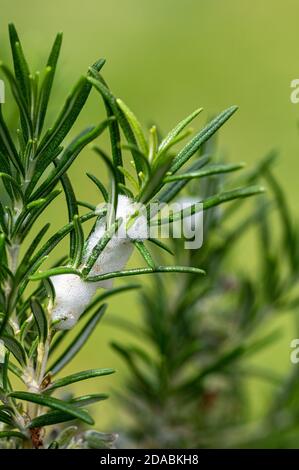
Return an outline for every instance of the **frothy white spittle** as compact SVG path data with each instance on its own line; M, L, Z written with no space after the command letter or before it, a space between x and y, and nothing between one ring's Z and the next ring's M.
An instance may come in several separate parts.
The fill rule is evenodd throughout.
M123 222L118 232L111 239L96 261L89 275L95 276L117 271L123 270L132 255L133 249L133 240L146 240L148 230L146 218L144 214L137 216L135 221L127 231L126 227L128 220L140 210L140 205L121 194L118 199L116 219L121 218ZM113 284L113 279L97 282L85 282L79 276L72 274L62 274L51 278L55 291L56 297L54 305L52 309L52 319L55 323L57 329L69 329L73 327L89 304L97 288L111 288ZM106 230L106 219L101 219L96 223L95 227L88 240L85 255L83 261L83 265L87 260L96 244L103 236Z
M55 290L55 303L52 310L52 321L56 323L58 321L57 328L65 330L70 329L74 326L83 312L90 302L96 290L96 286L92 283L85 282L78 276L74 274L63 274L61 275L53 276L51 280Z

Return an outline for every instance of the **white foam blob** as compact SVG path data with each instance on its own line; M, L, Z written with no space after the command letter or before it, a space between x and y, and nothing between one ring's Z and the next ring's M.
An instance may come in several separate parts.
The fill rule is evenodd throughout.
M123 221L118 233L113 236L103 251L99 256L90 272L89 276L95 276L123 270L131 257L133 250L133 240L146 240L148 230L146 217L144 213L140 212L141 208L139 204L131 200L127 196L120 195L118 199L116 219L121 218ZM113 284L113 279L96 282L85 282L79 276L72 274L62 274L51 278L55 290L56 296L55 302L52 311L52 320L55 321L57 329L69 329L73 327L89 304L95 292L99 288L111 288ZM87 242L87 246L83 262L83 264L87 261L94 247L103 236L106 230L106 219L100 219L97 223ZM132 216L136 216L136 220L127 231L126 227L127 221Z

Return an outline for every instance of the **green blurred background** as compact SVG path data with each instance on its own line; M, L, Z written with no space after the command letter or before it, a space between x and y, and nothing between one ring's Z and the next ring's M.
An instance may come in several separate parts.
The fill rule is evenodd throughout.
M54 91L55 96L52 117L58 112L69 89L90 64L100 57L108 59L103 72L113 92L130 105L145 125L156 121L164 132L197 107L203 106L205 111L198 120L198 127L210 116L233 104L240 106L239 111L220 133L219 148L232 161L245 161L249 166L275 147L280 153L277 171L290 199L293 210L297 214L299 138L297 126L299 107L290 102L290 81L299 77L298 45L299 41L298 21L299 11L299 0L161 0L111 0L107 2L100 0L54 0L50 2L33 0L22 2L14 0L1 0L0 31L1 49L0 58L8 58L7 22L13 21L17 27L30 61L38 68L42 67L55 33L62 30L64 34L64 45ZM79 367L115 367L119 374L84 384L84 391L111 391L121 388L124 365L109 348L109 341L123 337L123 333L108 324L114 314L127 316L139 322L138 307L135 294L125 294L110 303L108 314L77 360L69 366L68 372L74 371ZM96 193L84 174L87 170L101 176L104 170L92 152L86 151L79 158L71 172L78 197L96 202ZM257 358L258 362L282 372L289 366L289 343L293 337L291 323L284 318L278 322L283 327L284 334L280 342ZM97 412L98 426L102 429L117 428L119 413L116 399L112 393L111 399L99 407ZM103 107L97 95L93 96L76 126L77 130L102 118ZM260 413L271 389L251 380L249 386L253 413ZM65 209L61 198L49 211L49 219L53 221L53 230L65 221ZM248 261L248 252L254 255L254 246L249 240L250 248L245 244L238 253L240 262Z

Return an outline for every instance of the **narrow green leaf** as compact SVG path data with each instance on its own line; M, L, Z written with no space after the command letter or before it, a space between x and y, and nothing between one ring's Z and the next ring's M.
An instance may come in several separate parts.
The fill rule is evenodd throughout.
M1 344L0 345L1 362L0 371L1 383L3 387L4 390L7 390L8 384L8 378L9 362L10 364L9 357L9 352L7 351L5 351L5 347L3 347L3 343ZM2 362L3 358L2 357L2 353L4 356L4 362ZM2 408L0 407L0 409L4 409ZM4 348L4 352L3 350Z
M31 118L26 101L24 97L23 90L19 88L17 83L11 71L7 66L0 62L0 66L10 85L11 90L16 103L19 109L22 125L22 130L25 136L26 136L25 141L33 137L33 131Z
M123 144L122 147L124 150L128 150L137 152L141 160L142 168L142 173L143 177L141 178L142 180L142 184L148 180L150 178L151 174L151 166L147 156L141 151L138 147L131 144Z
M188 128L175 137L168 146L165 150L166 151L161 152L161 156L162 155L167 151L170 151L170 149L193 134L193 130L192 128Z
M202 112L203 108L199 108L192 113L178 124L174 129L169 132L165 138L164 138L159 146L158 150L159 154L160 154L167 149L176 138L183 130L188 125Z
M14 410L11 406L7 405L0 405L0 411L3 411L13 416L14 414Z
M134 114L124 102L120 99L116 99L116 101L121 110L124 114L126 116L127 120L129 123L135 136L137 142L141 151L145 155L149 154L148 153L148 146L140 123Z
M43 282L43 284L46 290L47 294L47 296L52 305L54 305L56 294L55 289L51 280L49 279L44 279Z
M0 431L0 439L9 438L7 439L12 438L27 439L27 436L21 433L22 432L14 431Z
M36 120L36 135L39 136L42 130L50 97L58 60L61 48L62 40L62 33L58 33L56 37L51 51L47 62L46 71L44 79L41 87L40 92L37 109Z
M117 169L124 175L131 184L134 189L138 192L139 190L139 184L138 182L131 174L126 168L122 167L118 167Z
M165 251L172 255L174 255L174 252L165 244L159 240L154 238L148 238L148 241L154 244Z
M99 179L97 178L93 175L89 173L86 173L86 174L91 181L95 184L101 193L103 197L105 202L108 202L109 197L108 193L106 189Z
M224 192L217 195L211 197L203 201L202 200L203 205L203 209L205 210L220 204L226 202L236 199L249 197L263 193L265 191L263 187L259 186L250 186L243 188L238 188L234 190Z
M41 304L37 298L32 297L30 303L31 309L35 319L37 325L39 337L41 342L44 343L48 335L48 323L46 314Z
M61 400L45 395L19 391L14 391L9 394L10 397L34 403L64 412L88 424L94 424L93 420L87 412L65 402Z
M214 175L226 173L238 170L244 167L244 163L240 163L238 164L221 164L211 165L202 170L167 176L163 179L164 183L170 183L168 182L178 181L186 179L190 180L191 179L204 177Z
M35 200L34 200L26 205L26 210L29 211L32 209L37 208L42 205L43 205L46 199L44 198L40 198Z
M8 233L8 229L6 221L6 210L4 210L3 206L0 200L0 225L3 233L7 235Z
M134 195L132 191L128 189L128 187L120 183L118 183L119 193L121 193L127 196L128 198L133 199L134 199Z
M77 200L77 202L78 206L86 208L94 212L96 211L96 207L95 205L90 203L86 201L81 200Z
M182 180L170 184L159 193L158 193L157 197L159 201L163 203L167 203L174 199L177 194L181 191L188 182L188 180ZM196 171L203 167L210 161L210 157L208 156L202 156L189 168L188 173L189 171L191 172Z
M81 272L74 268L65 266L60 266L62 267L58 267L47 270L49 271L40 272L32 276L30 276L30 280L35 281L44 279L53 276L55 276L63 274L74 274L79 276L80 277L81 276Z
M267 171L266 176L267 180L271 186L275 194L279 212L280 217L282 222L283 232L283 241L287 250L289 257L290 263L294 271L297 272L297 257L296 253L298 249L298 241L294 227L292 222L292 218L285 195L281 187L276 179L270 171Z
M4 154L1 150L1 138L0 141L0 171L10 176L12 176L12 167L9 161L9 159L6 153ZM3 178L3 183L8 194L11 200L12 199L14 198L14 194L11 185L8 180L4 179Z
M214 119L192 139L178 154L174 159L171 168L172 173L176 172L182 166L191 158L206 141L209 140L216 131L236 112L237 108L236 106L232 106L220 114Z
M113 272L97 276L93 276L86 279L86 281L91 282L97 282L109 279L120 277L125 277L135 275L149 274L162 273L183 273L202 274L206 274L202 269L185 266L156 266L155 269L147 268L138 268L121 271Z
M84 234L81 222L80 221L79 215L75 215L73 220L74 224L75 234L75 245L73 257L72 262L72 264L74 268L78 268L81 263L82 259L83 252L84 246Z
M24 366L26 363L26 354L22 346L17 339L11 336L4 334L0 336L6 347L14 356L20 364L20 365Z
M62 184L68 209L69 222L72 222L74 217L79 214L78 204L76 198L74 190L67 173L64 173L60 178L61 184ZM75 250L75 241L76 235L73 229L70 233L70 259L73 259ZM54 159L54 165L57 166L58 164L58 159ZM80 218L77 222L81 225Z
M143 242L136 240L135 239L134 244L135 246L150 268L155 269L155 263L150 253L147 249Z
M153 225L158 225L169 224L194 214L199 211L208 209L229 201L242 198L253 196L264 192L264 188L256 186L250 186L246 188L238 188L234 190L224 192L210 197L202 201L198 201L198 204L193 204L187 208L177 212L171 214L166 218L159 218L155 220L151 220Z
M9 26L9 33L11 48L13 59L14 69L16 78L19 88L24 95L26 101L29 105L30 97L30 84L29 77L30 73L28 65L24 55L20 40L15 27L12 23Z
M149 134L149 155L148 160L149 158L149 163L152 165L156 157L158 149L158 135L156 126L152 126L150 129Z
M70 402L76 406L82 407L83 406L87 406L96 403L100 401L104 401L110 397L106 394L88 394L90 395L86 395L79 397L71 399Z
M72 421L76 418L73 415L66 412L60 411L55 410L41 415L31 420L27 427L32 429L33 428L39 428L43 427L62 423L70 421Z
M93 77L88 79L91 84L100 92L104 101L109 104L122 129L129 144L136 146L136 140L134 134L128 121L124 114L119 108L113 95L107 87L103 83L100 79L98 75L93 74ZM137 175L142 171L142 165L138 154L132 150L132 155L135 163ZM122 163L119 164L122 166Z
M23 201L23 194L21 190L20 186L14 178L8 174L1 172L0 173L0 178L4 180L6 180L11 184L16 201L17 200Z
M4 260L5 258L5 247L6 239L4 234L2 232L0 235L0 259Z
M120 132L119 125L117 120L112 120L109 125L109 130L111 147L113 162L113 166L116 168L123 165L122 157ZM114 116L113 111L109 102L104 100L104 104L106 109L107 116L108 118ZM122 174L116 171L116 178L117 184L125 184L124 178ZM108 86L101 75L97 74L98 70L93 70L93 75L95 75L98 79L102 81L104 85L108 88Z
M46 391L51 391L55 389L59 388L81 381L96 377L109 375L114 373L116 371L113 369L92 369L88 370L73 374L57 380L53 382L47 387Z
M15 168L20 172L23 177L24 175L24 168L15 146L11 137L8 129L5 123L2 112L2 106L0 103L0 148L2 152L8 156L10 161Z
M14 423L13 420L9 414L5 412L1 411L0 412L0 422L3 423L4 423L11 427L14 427Z

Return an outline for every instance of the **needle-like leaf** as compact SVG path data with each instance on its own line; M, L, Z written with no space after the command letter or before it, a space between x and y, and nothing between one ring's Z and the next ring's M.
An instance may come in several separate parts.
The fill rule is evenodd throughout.
M114 373L116 371L113 369L92 369L80 372L64 377L53 382L47 387L46 391L51 391L57 388L60 388L74 383L92 378L97 377L109 375Z
M164 273L184 273L201 274L205 274L204 270L187 266L156 266L154 269L150 268L137 268L114 272L96 276L92 276L86 279L89 282L97 282L119 277L125 277L130 276L147 274Z
M153 269L155 269L155 263L150 253L146 247L143 242L137 240L133 242L135 246L140 253L143 258L146 262L149 267Z
M117 99L116 101L122 112L123 112L127 119L135 135L135 137L141 151L145 155L149 154L148 153L148 146L143 132L142 127L138 120L134 114L129 108L121 99Z
M237 189L217 194L206 199L207 200L198 201L198 204L192 204L187 208L177 212L171 214L166 218L158 218L152 221L152 225L160 225L172 223L176 221L181 220L186 217L192 215L197 212L202 210L206 210L221 204L235 199L244 198L263 193L265 188L257 186L251 186L246 188L237 188Z
M41 132L43 127L47 109L50 97L58 60L60 52L62 41L62 33L58 33L56 37L48 59L43 82L40 91L36 114L36 135L39 136Z
M187 126L202 112L203 108L199 108L192 113L186 118L179 123L174 129L172 129L162 141L158 149L159 154L160 154L168 148L177 137L185 128Z
M19 37L14 24L10 23L9 26L9 35L13 60L16 79L18 84L19 88L24 94L25 99L29 106L30 96L30 84L29 77L30 73L28 65L24 55Z
M235 171L240 169L244 167L243 163L238 164L221 164L211 165L202 170L167 176L163 179L164 183L167 183L186 179L188 180L200 178L213 175L222 174Z
M45 395L27 392L18 391L14 391L9 394L10 397L34 403L48 407L55 410L55 409L60 411L65 412L74 417L88 424L94 424L93 420L87 412L65 402L49 396Z
M80 221L79 215L75 215L73 220L74 224L75 236L75 243L74 252L72 260L72 264L74 268L78 268L82 260L83 251L84 247L84 234L81 222Z
M174 159L171 168L171 172L174 173L186 163L199 149L205 142L209 140L222 125L235 113L238 108L236 106L232 106L223 112L214 119L192 139L178 154Z
M27 439L27 436L24 434L20 432L16 431L1 431L0 434L0 439L7 439L14 438L23 439L21 440Z
M22 346L17 339L12 336L7 335L5 334L1 334L1 338L3 341L6 347L14 356L20 364L20 365L24 366L26 363L26 355L25 351Z
M38 330L39 337L41 342L43 343L46 341L48 333L48 325L47 316L45 311L43 307L37 298L32 297L30 303L32 312L34 316Z

